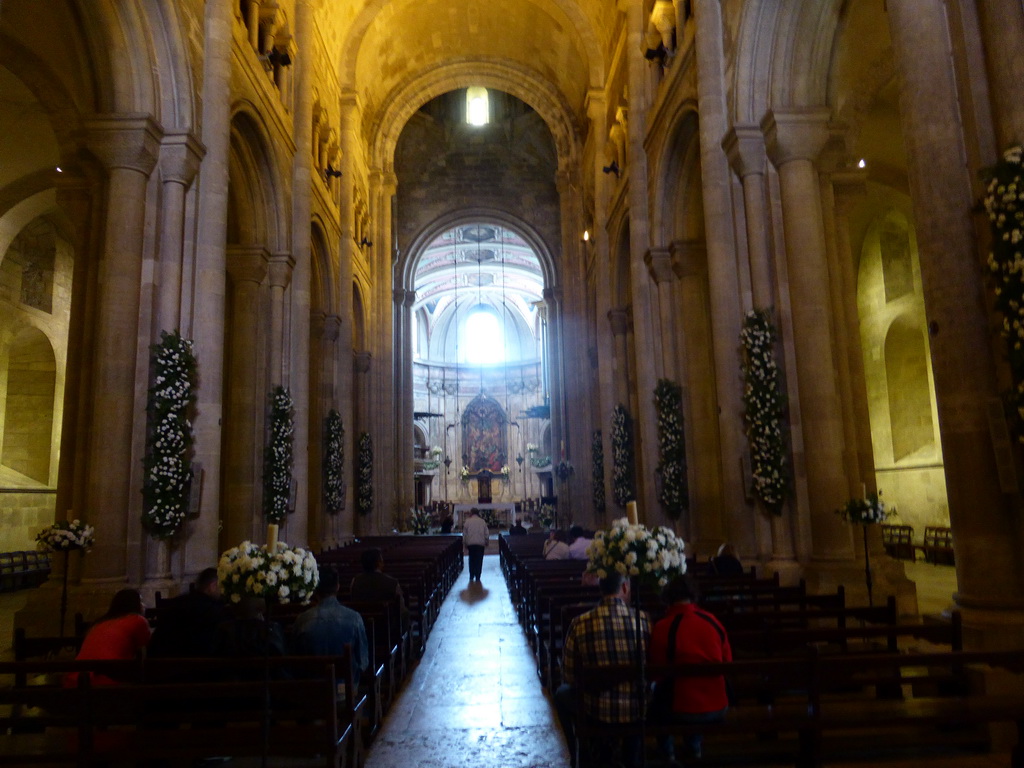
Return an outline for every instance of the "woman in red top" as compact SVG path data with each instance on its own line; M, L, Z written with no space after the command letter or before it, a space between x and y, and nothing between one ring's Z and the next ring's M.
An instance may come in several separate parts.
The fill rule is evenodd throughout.
M678 663L715 663L732 661L731 649L725 630L715 617L695 604L699 596L696 583L688 574L672 580L663 590L663 599L669 606L664 618L653 627L649 654L650 662L656 665ZM723 719L728 708L728 698L725 680L722 676L682 676L676 679L657 682L651 717L687 723L714 722ZM689 756L699 759L702 749L702 736L695 734L686 738ZM670 736L660 746L668 761L674 761L674 745Z
M76 660L132 660L137 658L149 642L151 634L149 625L144 616L144 607L139 591L125 588L114 595L107 613L100 617L87 633ZM105 675L94 674L91 681L96 685L114 685L117 681ZM77 683L78 673L70 673L64 680L65 687L74 687Z

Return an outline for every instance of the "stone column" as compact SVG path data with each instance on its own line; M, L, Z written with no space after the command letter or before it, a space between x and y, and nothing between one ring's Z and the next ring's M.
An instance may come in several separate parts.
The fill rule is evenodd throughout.
M356 454L358 432L356 426L367 422L358 420L355 409L354 355L356 342L353 338L354 319L353 266L357 251L354 235L354 210L353 189L355 169L352 159L359 148L357 99L354 91L343 92L341 99L340 136L341 149L340 162L341 177L335 180L339 185L339 220L340 224L338 290L339 345L337 349L336 379L337 383L334 393L338 410L346 427L346 456L354 457L346 462L344 473L347 486L343 533L353 533L353 516L357 514L354 498L354 458ZM357 340L359 344L367 345L368 339ZM363 317L364 329L369 319Z
M659 376L680 383L680 377L676 362L678 354L676 336L675 303L673 296L676 278L672 268L672 259L669 249L665 248L649 249L644 259L650 276L655 283L658 306L659 331L657 335L660 339L661 354L658 362Z
M133 449L132 434L135 414L137 352L148 177L156 165L161 137L160 128L147 116L107 116L88 121L89 145L108 169L107 194L107 215L99 275L95 341L93 349L93 386L89 443L85 518L97 529L92 556L85 559L84 572L88 582L122 583L127 575L128 521L135 518L127 511L141 509L138 489L131 488L131 468L140 458Z
M284 304L285 290L290 283L295 265L295 260L288 253L279 253L270 257L268 268L268 283L270 288L271 306L269 357L270 361L269 368L271 386L283 385L286 380L283 375L282 366L284 340ZM297 393L291 392L293 399Z
M562 293L559 289L546 288L543 292L547 321L547 332L545 356L548 361L549 381L549 390L552 394L550 415L552 459L553 466L564 458L566 431L564 405L563 375L561 311Z
M993 113L999 152L1015 143L1024 140L1024 58L1017 54L1024 49L1024 6L1020 0L978 0L973 4L977 9L989 82L988 92Z
M196 137L190 133L179 133L165 136L161 145L159 164L163 188L159 256L159 288L156 330L170 332L181 329L182 265L185 219L185 195L197 173L205 150Z
M259 52L259 38L260 0L250 0L246 9L246 24L249 42L252 47L255 51Z
M721 445L722 507L727 516L733 516L730 533L741 552L751 552L756 548L752 527L740 522L755 512L745 498L741 458L748 450L743 428L742 379L737 374L740 362L738 350L743 309L740 298L732 189L733 180L721 142L729 127L726 101L724 35L720 2L699 2L694 4L698 99L700 104L700 161L707 256L709 309L712 320L712 337L715 384L719 417L718 424Z
M609 412L621 404L629 408L628 345L627 337L630 322L628 310L617 308L608 310L607 316L614 344L614 354L611 366L615 374L613 400L612 407Z
M184 325L195 342L195 353L200 372L194 424L194 458L204 469L199 519L187 523L182 551L186 571L193 574L218 561L218 531L221 515L221 458L225 349L226 259L231 95L230 88L232 44L235 15L231 2L210 2L205 5L206 22L203 63L202 118L202 141L206 149L198 177L197 221L193 314ZM240 541L230 541L230 546L236 546Z
M767 158L765 153L764 138L759 126L749 125L737 125L728 132L721 143L732 167L741 180L743 189L749 267L751 278L753 307L759 309L774 308L775 301L768 233L765 227L768 221L765 180Z
M395 340L395 349L400 350L401 357L396 362L396 369L401 372L401 383L400 387L402 420L398 434L400 449L399 453L400 461L398 469L400 494L398 501L398 511L403 516L415 505L414 454L413 424L414 419L413 365L412 360L413 338L412 308L415 302L415 291L404 291L399 309L401 315L400 338Z
M796 355L796 374L802 420L802 441L793 440L793 453L805 452L812 544L812 561L839 561L853 558L851 530L834 512L846 498L847 483L843 461L843 422L836 371L836 362L830 329L832 325L826 248L817 171L814 163L828 138L828 111L822 108L769 113L762 122L769 156L779 173Z
M235 546L243 540L250 540L259 533L257 521L262 520L259 500L263 497L258 488L264 436L264 413L266 409L266 378L260 374L259 340L261 284L267 275L271 256L262 248L234 246L227 264L232 286L232 314L229 369L229 391L226 398L226 427L231 437L224 444L224 497L222 507L223 528L221 538L222 546Z
M988 414L998 395L990 325L983 298L982 271L970 212L975 203L970 172L963 161L965 154L956 76L950 65L945 3L940 0L889 0L888 7L895 61L901 74L900 116L906 148L911 201L913 205L924 294L929 325L932 364L959 587L956 600L964 610L965 638L972 645L1020 644L1024 639L1024 577L1019 562L1024 542L1013 497L1001 491ZM985 632L975 633L973 627L984 627Z

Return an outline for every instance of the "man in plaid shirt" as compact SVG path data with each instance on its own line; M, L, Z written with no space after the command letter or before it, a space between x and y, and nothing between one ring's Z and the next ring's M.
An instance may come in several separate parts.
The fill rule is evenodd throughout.
M567 633L563 655L563 683L555 693L555 705L570 748L574 752L574 733L572 723L576 703L573 685L596 667L636 662L640 654L646 654L650 633L647 613L640 611L641 647L638 652L636 639L636 612L628 607L630 592L630 580L614 571L599 582L602 600L596 608L574 619ZM638 722L642 717L642 701L636 696L636 686L626 683L584 699L585 715L601 722L614 723ZM622 745L626 765L639 765L641 744L638 739Z

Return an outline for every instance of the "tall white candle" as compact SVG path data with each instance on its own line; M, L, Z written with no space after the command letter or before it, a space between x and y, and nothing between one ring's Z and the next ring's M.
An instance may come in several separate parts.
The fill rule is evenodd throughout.
M861 494L862 498L866 499L867 497L866 487L866 483L861 482Z
M278 540L278 534L279 526L276 524L269 524L267 531L267 549L270 550L274 548Z
M638 525L638 517L636 501L629 501L627 504L627 516L629 524L634 525Z

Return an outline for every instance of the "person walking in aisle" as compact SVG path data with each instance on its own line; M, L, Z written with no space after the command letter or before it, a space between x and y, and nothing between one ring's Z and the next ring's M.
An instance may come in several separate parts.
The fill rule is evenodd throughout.
M469 574L469 582L476 580L479 584L481 576L484 552L489 536L489 530L487 525L479 515L477 508L471 508L463 525L463 535L464 547L468 554Z

